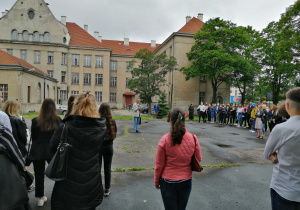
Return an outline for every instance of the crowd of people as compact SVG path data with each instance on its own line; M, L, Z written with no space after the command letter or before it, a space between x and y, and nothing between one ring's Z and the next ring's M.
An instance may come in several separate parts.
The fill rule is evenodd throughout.
M276 125L286 121L289 117L289 116L285 109L285 101L281 102L277 105L273 104L270 109L266 104L260 103L255 103L251 101L247 104L226 104L210 104L201 102L201 103L197 108L198 122L203 121L203 123L214 123L222 125L227 125L231 126L235 125L241 128L247 128L253 133L257 132L257 138L263 139L263 137L269 128L270 133L275 126ZM190 104L189 109L189 113L185 115L188 116L190 123L194 122L195 110L193 104Z
M110 107L108 103L103 103L97 111L95 97L88 92L69 97L68 110L62 120L57 114L55 103L52 99L48 98L43 101L38 117L32 119L31 132L31 148L26 150L26 124L19 113L20 103L13 100L6 100L0 112L0 173L2 189L0 193L0 209L30 210L29 201L27 191L34 190L34 186L27 184L26 180L22 178L27 166L33 164L35 179L35 195L38 199L37 205L42 206L48 201L44 193L44 175L46 163L51 161L63 139L70 145L68 153L67 178L62 181L55 181L51 199L51 210L68 209L77 210L94 209L101 204L104 196L110 196L111 172L111 166L113 155L113 141L116 137L117 129L116 123L112 118ZM286 209L300 209L300 152L299 138L300 134L300 88L293 88L286 95L286 101L269 109L263 104L256 104L251 102L246 106L240 105L227 105L201 103L196 110L200 119L205 123L216 123L233 126L236 122L239 127L249 128L253 132L258 131L258 138L262 139L267 125L271 132L264 151L265 158L274 163L274 167L271 185L272 210ZM171 130L160 139L155 160L154 185L161 193L165 209L170 210L185 210L187 205L192 188L192 172L191 161L194 157L199 163L202 159L200 145L196 136L188 131L185 126L186 112L183 108L173 108L168 115ZM138 99L133 107L134 129L138 133L139 104ZM194 116L194 108L192 103L189 109L189 120L192 121ZM105 184L103 188L101 176L102 158L104 163L104 176ZM0 107L2 104L2 93L0 89Z

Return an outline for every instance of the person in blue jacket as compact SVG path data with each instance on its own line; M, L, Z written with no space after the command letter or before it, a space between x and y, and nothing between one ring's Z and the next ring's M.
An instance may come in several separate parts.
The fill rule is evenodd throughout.
M216 108L215 104L212 104L211 111L211 123L214 123L215 122L215 118Z

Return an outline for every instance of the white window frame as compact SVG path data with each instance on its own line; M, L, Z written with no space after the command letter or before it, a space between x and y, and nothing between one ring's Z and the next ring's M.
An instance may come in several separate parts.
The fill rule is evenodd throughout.
M72 83L70 84L74 85L78 85L79 83L79 73L77 72L72 72L72 82L71 80Z
M95 98L97 102L102 102L102 92L100 91L95 91Z
M91 63L92 57L91 55L84 55L84 67L91 67Z
M27 50L22 50L20 51L21 55L21 59L26 61L27 59Z
M40 63L40 56L41 52L39 51L34 51L34 63Z
M2 87L2 92L3 104L7 99L8 101L8 84L0 84L0 87Z
M96 66L94 67L98 67L99 69L99 67L102 68L103 66L103 56L96 56Z
M80 55L78 54L72 54L72 66L79 66L80 64Z
M49 77L53 78L53 70L48 70L47 72Z
M12 29L12 40L17 41L15 40L19 40L19 35L18 31L14 29L13 31Z
M103 74L95 74L95 85L103 85Z
M84 73L83 82L84 85L91 85L91 73Z
M66 83L66 78L67 74L66 76L66 71L61 71L61 83Z
M117 85L117 77L111 77L110 80L110 86L112 87L116 87Z
M62 65L67 65L67 53L62 53Z
M33 41L36 42L40 42L40 35L38 31L35 31L33 34Z
M77 95L75 96L79 95L79 91L71 91L71 95Z
M51 53L49 50L48 55L48 64L54 64L54 52L51 51Z
M60 100L65 101L67 100L67 90L60 90Z
M110 102L116 102L116 93L110 93Z
M29 34L27 30L24 30L22 34L22 37L23 41L29 41Z
M113 71L117 71L117 61L110 61L110 70Z
M45 32L44 35L44 42L50 42L50 33L49 32Z

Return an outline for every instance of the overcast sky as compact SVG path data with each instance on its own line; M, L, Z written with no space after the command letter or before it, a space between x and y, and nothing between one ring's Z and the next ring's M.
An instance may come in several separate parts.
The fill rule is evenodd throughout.
M81 28L85 24L89 24L89 33L93 35L98 30L103 39L122 40L126 37L131 41L144 42L149 42L154 39L160 44L172 33L179 30L186 22L185 17L188 15L196 17L198 13L204 13L204 22L211 18L219 17L225 20L230 20L236 24L245 26L250 25L259 30L263 29L269 22L279 20L280 14L284 13L288 6L294 4L295 0L83 0L45 0L55 16L59 21L61 16L67 16L67 21L77 23ZM0 0L0 12L12 7L16 0Z

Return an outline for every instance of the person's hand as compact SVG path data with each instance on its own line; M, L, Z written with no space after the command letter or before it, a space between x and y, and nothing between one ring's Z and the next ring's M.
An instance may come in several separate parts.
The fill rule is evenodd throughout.
M271 155L269 156L271 157L269 157L272 163L274 164L278 163L277 151L275 152Z
M156 185L156 187L155 185L156 189L160 189L160 185Z

